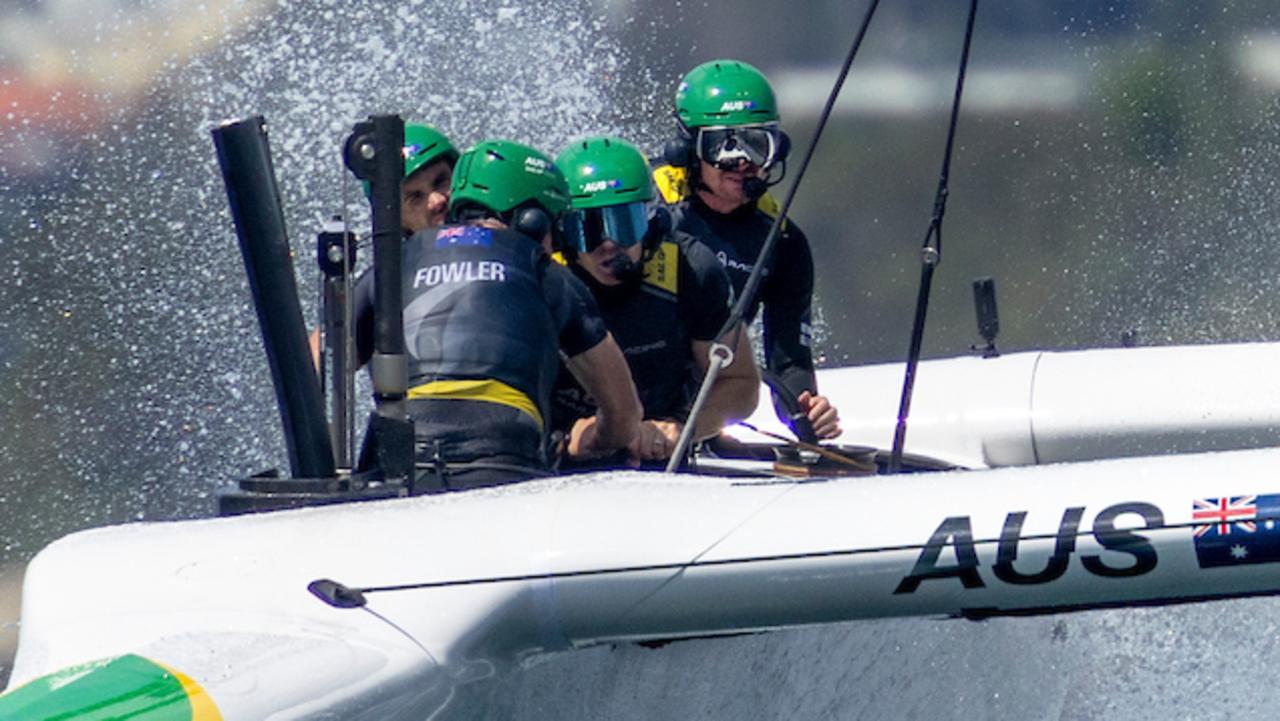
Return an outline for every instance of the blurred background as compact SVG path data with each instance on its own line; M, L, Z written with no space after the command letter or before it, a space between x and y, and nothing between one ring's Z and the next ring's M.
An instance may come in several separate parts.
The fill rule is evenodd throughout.
M315 307L314 233L330 214L367 221L358 188L342 169L337 150L354 122L383 111L438 124L461 146L494 135L529 142L553 154L575 136L608 132L628 136L655 153L672 132L671 99L681 73L717 56L748 60L771 77L799 160L868 3L845 0L699 2L695 0L203 0L12 0L0 8L0 388L0 684L6 678L19 615L17 591L26 560L51 540L76 529L112 523L210 516L213 490L240 476L287 464L270 380L209 133L219 120L266 115L305 307ZM977 275L996 277L1004 351L1117 346L1123 336L1153 345L1277 339L1277 167L1280 156L1280 11L1270 2L983 0L978 16L924 350L926 358L964 354L978 340L970 283ZM817 265L820 358L827 366L902 360L906 355L919 275L919 250L932 212L968 4L938 0L884 0L791 211L811 240Z

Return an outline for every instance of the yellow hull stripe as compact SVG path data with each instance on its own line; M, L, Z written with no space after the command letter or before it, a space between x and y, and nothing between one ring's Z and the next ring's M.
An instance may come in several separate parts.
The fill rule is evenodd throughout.
M0 719L30 721L207 721L225 721L209 694L191 678L153 660L132 654L126 655L75 665L43 676L0 695Z
M192 721L225 721L210 696L198 683L188 676L165 664L152 660L152 663L168 672L179 682L189 701L192 713Z

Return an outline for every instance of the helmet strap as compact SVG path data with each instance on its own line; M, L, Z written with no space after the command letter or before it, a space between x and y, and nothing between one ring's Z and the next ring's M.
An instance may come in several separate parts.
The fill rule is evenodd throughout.
M688 169L687 180L687 184L691 195L701 191L712 192L710 187L706 185L701 176L701 162L693 162Z

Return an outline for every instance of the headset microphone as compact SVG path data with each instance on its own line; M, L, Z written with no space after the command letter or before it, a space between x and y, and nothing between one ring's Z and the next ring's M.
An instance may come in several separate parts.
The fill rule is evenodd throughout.
M623 251L603 263L604 269L624 286L633 284L643 279L643 265L635 262Z

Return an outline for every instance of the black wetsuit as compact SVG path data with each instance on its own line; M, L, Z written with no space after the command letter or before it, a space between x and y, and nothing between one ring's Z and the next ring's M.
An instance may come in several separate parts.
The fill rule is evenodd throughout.
M403 319L408 358L409 412L414 421L420 482L455 489L513 481L536 475L547 468L546 443L553 385L560 368L560 352L571 357L591 349L606 338L607 330L589 291L567 269L551 261L539 244L520 233L469 226L427 229L411 237L403 246ZM362 365L371 357L373 348L373 273L367 273L354 290L356 348ZM446 474L432 472L441 462L447 466Z
M602 286L575 262L571 267L592 291L607 326L626 357L647 419L684 420L689 410L691 381L696 372L691 345L692 341L712 341L729 316L732 292L727 276L710 250L687 235L676 231L646 259L644 280L621 286ZM596 406L568 372L562 368L554 396L553 427L566 432L577 419L594 415Z
M796 398L804 390L816 392L812 351L811 305L814 288L814 271L812 255L807 238L794 222L787 219L748 311L746 322L750 323L763 304L764 355L767 368L780 379ZM694 236L709 248L725 267L736 293L741 294L775 219L751 203L726 214L713 211L694 194L679 206L677 228Z

